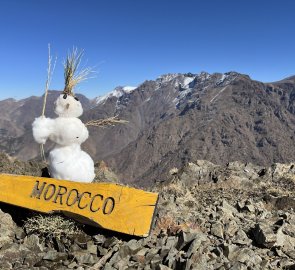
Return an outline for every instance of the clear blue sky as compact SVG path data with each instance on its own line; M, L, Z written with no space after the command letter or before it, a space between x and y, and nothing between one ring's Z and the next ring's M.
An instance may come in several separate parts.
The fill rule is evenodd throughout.
M20 98L32 95L43 95L47 64L47 44L51 43L53 53L59 57L51 88L60 90L63 86L62 61L65 57L67 50L74 45L85 50L84 62L91 66L95 66L98 71L96 78L89 80L81 85L78 91L89 97L101 95L120 85L128 85L135 86L147 79L154 79L163 73L180 72L188 72L197 73L201 71L216 72L236 71L248 74L255 79L263 81L274 81L295 74L295 1L291 0L202 0L82 0L0 0L0 100L9 97Z

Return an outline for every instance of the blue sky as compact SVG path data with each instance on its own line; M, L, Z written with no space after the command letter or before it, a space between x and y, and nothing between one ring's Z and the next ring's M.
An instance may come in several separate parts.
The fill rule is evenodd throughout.
M232 70L248 74L254 79L264 81L275 81L295 74L295 1L291 0L258 0L124 0L0 0L0 99L11 97L18 99L32 95L43 95L46 77L47 59L47 44L51 43L52 51L58 58L51 89L63 89L63 76L62 63L68 50L74 46L85 49L84 65L95 66L98 72L96 77L81 84L77 91L89 97L93 97L104 94L119 85L128 85L135 86L147 79L154 79L163 73L188 72L197 73L201 71L214 72L226 72Z

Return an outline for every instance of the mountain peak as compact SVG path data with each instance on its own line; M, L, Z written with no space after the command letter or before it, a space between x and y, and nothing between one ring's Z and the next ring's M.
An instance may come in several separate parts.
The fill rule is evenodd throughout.
M135 90L138 87L130 86L119 86L114 89L114 90L107 94L103 96L100 96L95 99L96 104L99 104L106 101L108 98L115 97L118 99L125 94L127 94Z

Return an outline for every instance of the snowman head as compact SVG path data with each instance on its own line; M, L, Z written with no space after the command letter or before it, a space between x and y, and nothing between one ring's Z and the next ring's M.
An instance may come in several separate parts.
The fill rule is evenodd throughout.
M82 115L83 111L82 105L81 104L79 100L75 97L71 95L64 93L60 95L55 102L55 112L58 116L63 117L78 117Z

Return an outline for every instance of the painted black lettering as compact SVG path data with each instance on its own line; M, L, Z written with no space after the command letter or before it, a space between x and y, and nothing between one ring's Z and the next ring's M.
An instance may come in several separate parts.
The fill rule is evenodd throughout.
M43 182L41 186L42 187L39 187L39 183L41 182L37 181L36 181L35 185L30 196L31 197L37 197L35 198L40 199L40 195L41 196L43 191L46 184L46 182Z
M90 204L90 211L95 212L99 211L100 207L99 207L96 209L93 208L93 204L95 200L95 198L100 198L101 201L103 201L103 195L97 194L96 195L92 197Z
M67 188L64 186L58 186L58 189L53 201L55 203L57 203L57 199L59 198L59 202L62 206L63 204L63 199L62 201L63 194L64 196L67 192Z
M79 198L79 194L77 189L72 189L68 194L66 201L66 203L68 206L72 206L77 202ZM70 196L71 198L72 193L76 192L74 193L76 193L74 198L72 202L70 204L69 202Z
M109 197L104 201L103 208L103 214L107 215L111 214L113 210L115 205L115 201L114 198L110 197Z
M89 192L83 192L79 197L78 207L81 209L85 209L88 205L88 204L83 205L85 206L81 206L81 201L84 195L84 194L88 194L90 199L91 197L91 193Z
M54 184L51 184L47 185L47 186L44 192L43 197L46 201L50 200L54 195L55 194L56 188ZM51 192L50 190L51 188Z

